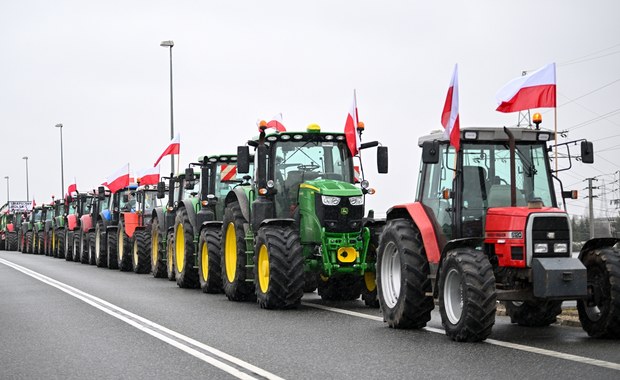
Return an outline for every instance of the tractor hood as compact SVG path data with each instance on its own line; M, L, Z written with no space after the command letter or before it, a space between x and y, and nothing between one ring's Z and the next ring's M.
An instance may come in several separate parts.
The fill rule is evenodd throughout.
M304 182L300 186L303 190L303 188L312 190L322 195L337 196L351 196L362 195L361 189L350 183L336 180L324 179L317 179Z

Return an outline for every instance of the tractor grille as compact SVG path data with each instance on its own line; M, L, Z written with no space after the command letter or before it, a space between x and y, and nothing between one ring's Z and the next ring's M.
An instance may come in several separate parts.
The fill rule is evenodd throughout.
M534 257L544 258L549 257L570 257L571 251L570 228L567 216L533 216L533 220L531 224L531 243L529 247ZM555 252L554 246L557 244L566 244L566 252ZM536 252L536 245L547 245L547 252Z
M316 212L320 222L327 232L356 232L361 230L364 207L363 205L357 206L350 205L348 197L341 197L340 203L336 206L327 206L323 204L320 195L317 195L315 199Z

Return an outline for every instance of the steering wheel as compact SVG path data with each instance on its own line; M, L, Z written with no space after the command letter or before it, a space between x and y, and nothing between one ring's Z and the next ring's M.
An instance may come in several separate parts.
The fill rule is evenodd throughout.
M298 169L304 171L312 171L318 169L320 166L316 164L310 164L304 165L302 164L297 166Z

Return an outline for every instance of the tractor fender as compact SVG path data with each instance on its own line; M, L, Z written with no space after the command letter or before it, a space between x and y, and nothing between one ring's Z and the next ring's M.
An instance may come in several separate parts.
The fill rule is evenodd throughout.
M394 206L387 211L387 220L402 218L411 220L419 230L421 234L425 251L429 264L437 264L441 258L441 252L440 241L436 232L434 224L432 220L420 202L413 203Z
M227 194L225 201L225 206L235 201L239 202L240 207L243 215L246 221L250 222L250 213L249 200L247 195L242 186L235 188Z
M187 199L181 201L182 205L180 205L177 209L177 214L181 207L184 207L187 213L189 219L192 226L193 231L198 231L196 224L196 212L194 206L194 205L191 200Z
M152 221L154 217L155 218L157 219L159 224L158 225L159 231L164 237L166 232L165 217L163 210L164 209L158 208L156 209L155 209L152 216Z
M484 238L461 238L448 241L442 250L440 259L437 265L437 269L435 277L433 281L433 297L436 298L438 297L438 292L440 276L441 271L442 267L443 259L447 253L455 249L460 248L470 248L474 249L481 246L484 242Z
M75 214L71 214L67 216L67 229L71 231L75 230L77 227L77 217Z
M87 232L91 229L93 225L92 221L92 217L89 213L88 215L84 215L80 218L81 222L80 224L82 231Z
M223 224L223 222L221 221L206 221L201 224L201 229L208 228L221 228Z
M47 220L49 221L45 221L44 231L46 232L50 230L52 227L53 229L52 222L51 220Z
M138 225L138 214L130 212L124 212L122 213L121 213L124 223L125 233L131 238L133 237L134 233L135 230Z
M271 219L266 219L262 221L259 225L259 228L269 225L275 225L284 227L294 225L295 223L295 219L291 218L280 218L276 219L275 218ZM254 231L257 232L259 231Z
M587 241L581 249L578 257L581 261L583 255L588 252L594 250L606 247L612 247L620 241L618 238L607 237L605 238L594 238Z
M13 224L12 223L8 223L10 224L7 224L7 228L8 232L14 232L15 228Z

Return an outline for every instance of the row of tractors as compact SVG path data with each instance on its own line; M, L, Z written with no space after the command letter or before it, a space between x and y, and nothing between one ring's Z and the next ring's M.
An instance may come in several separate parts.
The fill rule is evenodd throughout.
M422 156L415 202L391 207L380 220L365 210L366 196L375 193L364 176L360 153L353 157L344 133L323 133L317 125L310 125L305 132L269 132L261 125L259 136L238 147L236 154L202 156L178 175L164 178L156 185L132 185L113 194L103 187L35 208L16 233L17 248L25 252L43 254L98 266L167 278L184 288L198 288L207 293L223 293L230 301L255 301L263 309L286 309L298 306L305 292L316 291L323 300L362 300L370 307L380 307L385 321L392 328L423 328L430 319L432 309L438 304L445 333L455 341L482 341L490 335L500 301L513 322L525 326L547 326L555 322L564 300L576 300L582 328L592 337L620 338L620 255L615 238L597 238L586 242L580 252L572 252L571 222L557 199L576 198L575 192L565 191L549 161L553 131L528 128L462 128L460 150L455 150L441 131L419 138ZM584 140L563 144L568 160L593 163L593 144ZM388 149L375 141L359 145L360 151L376 147L377 172L388 173ZM580 142L581 152L570 152Z

